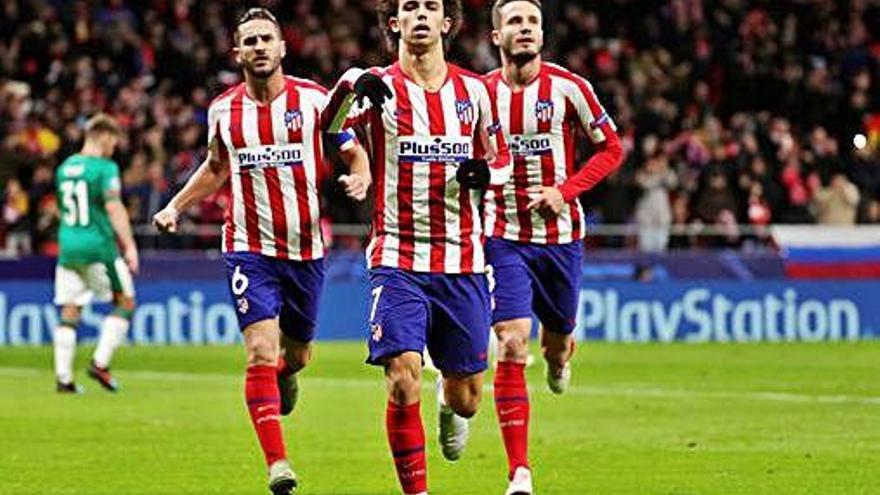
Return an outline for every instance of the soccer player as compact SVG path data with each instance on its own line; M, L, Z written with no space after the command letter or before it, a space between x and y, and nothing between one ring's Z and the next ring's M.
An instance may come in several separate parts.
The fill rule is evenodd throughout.
M80 152L67 158L56 171L57 195L59 199L61 219L59 233L60 250L55 281L55 303L61 307L60 323L54 331L54 356L57 381L56 390L60 393L79 393L83 390L73 381L73 363L76 345L76 330L83 307L95 300L103 302L112 300L115 309L102 320L99 340L87 373L109 391L116 392L119 386L108 370L114 352L125 339L135 305L132 275L138 272L138 254L126 210L120 198L119 166L111 159L119 138L120 130L115 120L105 114L97 114L86 122L84 145ZM117 247L117 238L122 248L122 259Z
M541 0L496 0L492 7L493 41L499 48L503 67L487 75L486 81L497 100L502 127L514 159L513 181L488 190L484 206L487 235L486 252L495 279L493 325L499 344L494 389L496 409L509 462L507 495L531 495L532 483L527 453L530 408L524 372L534 311L541 324L541 349L547 364L547 382L552 392L562 394L570 381L574 342L571 335L575 322L583 250L584 214L577 198L621 165L622 150L613 122L598 101L588 81L559 66L542 61L543 34ZM590 139L598 151L576 172L575 149L580 133Z
M367 94L373 96L351 108L346 125L362 126L372 154L376 191L371 240L367 249L372 299L370 315L369 363L384 367L388 397L386 413L387 436L404 494L427 494L425 436L420 411L420 391L423 362L422 351L426 347L443 377L438 383L441 449L446 459L455 460L460 456L468 434L467 419L476 413L481 398L490 324L490 304L479 207L482 191L490 184L503 184L510 178L510 157L498 123L494 99L481 78L445 61L444 42L453 36L463 17L460 0L380 0L377 7L382 28L397 49L398 61L390 67L348 71L339 83L331 101Z
M219 95L209 106L208 156L195 174L153 221L161 231L176 231L179 213L229 183L232 197L222 232L222 249L230 289L244 337L247 354L245 397L250 417L268 466L270 491L276 495L293 493L298 482L287 458L279 415L287 415L293 410L298 392L296 373L308 364L323 280L325 250L319 224L319 187L324 169L320 115L326 103L326 90L312 82L283 75L281 62L286 53L278 21L269 10L254 7L239 18L234 31L234 54L244 73L244 82ZM342 178L350 194L363 199L370 181L366 154L350 132L334 137L344 160L352 167L352 174Z

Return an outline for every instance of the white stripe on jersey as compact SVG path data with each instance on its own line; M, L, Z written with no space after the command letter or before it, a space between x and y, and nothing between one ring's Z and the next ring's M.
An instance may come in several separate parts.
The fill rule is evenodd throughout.
M399 185L399 168L392 158L396 156L397 139L390 139L389 136L396 136L398 132L396 119L383 117L385 140L385 161L382 165L385 179L384 197L385 205L384 211L380 213L383 217L384 228L386 232L399 232L398 214L399 210L397 190ZM399 259L399 237L391 235L384 236L380 262L382 266L394 267L398 265ZM382 79L394 94L391 104L396 108L397 102L397 97L393 82L393 77L387 75ZM375 236L371 242L371 247L376 248L374 243L378 240ZM368 260L373 250L368 248L367 254Z
M272 209L270 205L269 192L266 181L265 168L254 168L249 172L253 182L254 197L260 234L260 242L262 254L272 257L277 256L274 228L272 221ZM255 148L262 145L259 134L257 106L246 98L243 103L242 115L243 137L248 148Z
M446 201L445 232L461 232L461 214L459 201ZM459 270L461 265L461 245L454 243L446 243L446 249L444 263L444 270L448 272L455 272ZM451 135L461 135L461 126L454 106L443 104L443 110L446 132ZM461 188L455 178L457 168L446 166L445 171L446 186L444 198L457 197L460 192ZM441 99L445 102L455 100L455 85L447 84L441 90ZM471 98L474 102L476 99Z
M484 193L476 191L469 191L472 214L473 226L471 237L471 241L474 247L473 254L473 263L475 267L485 267L486 263L485 252L483 248L484 240L484 229L480 212L480 206ZM463 80L469 96L474 103L481 101L488 102L492 99L483 80L466 77ZM494 120L491 114L485 117L487 125L494 125ZM473 127L477 133L477 123L475 120Z
M412 199L414 238L414 261L413 270L419 272L430 272L431 248L431 241L430 180L430 170L433 164L426 162L413 163L413 185ZM428 111L428 106L424 90L407 79L405 83L413 112L413 131L416 136L426 136L431 135Z
M219 126L221 142L216 145L224 148L230 159L230 179L231 195L232 221L235 226L241 226L232 229L234 251L248 251L247 232L242 228L245 224L245 209L244 202L236 199L243 197L241 177L233 163L234 148L226 143L232 143L231 132L231 110L232 96L219 100L215 105ZM229 241L224 237L222 245L225 249ZM227 230L224 226L223 231L225 236Z
M313 243L314 257L319 258L325 256L320 223L320 200L318 188L318 176L316 167L309 167L305 167L305 175L308 186L307 190L309 211L312 219L311 226L311 236ZM303 128L320 129L320 123L316 121L316 114L313 108L306 108L301 104L303 115ZM303 140L305 155L315 157L321 154L323 150L316 150L314 136L304 135ZM324 95L314 90L300 89L301 101L307 101L311 99L325 99ZM316 165L323 168L323 162ZM320 147L321 140L319 136L318 141Z
M289 201L283 201L283 205L286 219L288 244L290 252L299 252L301 248L301 237L298 233L300 229L299 209L297 204ZM288 143L288 130L285 121L285 114L287 110L287 96L283 95L275 99L271 105L271 111L274 141L278 143ZM281 191L295 191L295 182L292 167L279 167L278 172Z

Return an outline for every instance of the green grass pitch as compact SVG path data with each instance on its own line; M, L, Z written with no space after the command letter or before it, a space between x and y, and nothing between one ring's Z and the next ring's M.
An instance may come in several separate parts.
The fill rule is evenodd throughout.
M551 396L541 380L541 362L529 369L533 417L531 452L537 494L784 495L880 494L880 342L855 344L707 345L582 346L575 362L573 387L565 397ZM267 494L261 457L243 405L243 349L223 347L130 347L120 350L114 368L124 389L116 396L103 391L82 373L91 349L79 349L77 376L88 392L80 397L59 396L54 393L50 348L0 348L0 495L55 494L111 495ZM399 493L384 434L384 390L380 372L362 364L364 349L361 343L319 343L313 366L304 373L301 403L284 422L289 454L302 482L301 495L385 495ZM436 441L436 415L432 386L426 382L423 407L429 441L429 479L432 495L501 495L506 485L506 466L489 391L472 428L471 441L462 459L455 464L442 461Z

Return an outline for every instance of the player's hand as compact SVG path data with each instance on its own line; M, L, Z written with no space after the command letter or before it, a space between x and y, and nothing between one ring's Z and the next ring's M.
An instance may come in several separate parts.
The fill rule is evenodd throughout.
M368 99L374 109L380 110L386 100L390 99L393 95L391 91L381 78L369 72L364 72L355 82L353 89L355 96L355 101L359 106L364 98Z
M467 159L460 164L456 172L456 179L463 187L480 190L485 189L489 186L491 176L488 163L485 159Z
M123 258L129 270L133 275L137 275L139 271L139 257L138 252L136 246L132 246L125 249L123 254Z
M179 214L176 208L168 205L167 207L155 214L153 218L153 223L158 230L163 233L174 233L177 231Z
M556 187L538 186L532 186L527 189L530 196L538 196L527 205L527 209L531 210L535 210L544 217L549 217L558 216L566 203L561 192Z
M371 178L364 174L351 174L349 175L343 175L339 177L338 182L342 184L348 197L356 201L363 201L366 197L367 192L371 184Z

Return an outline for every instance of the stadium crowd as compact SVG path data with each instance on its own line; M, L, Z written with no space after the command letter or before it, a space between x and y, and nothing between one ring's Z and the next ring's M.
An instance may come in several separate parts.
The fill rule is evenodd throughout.
M639 225L638 246L655 251L690 245L694 238L669 234L669 224L709 225L727 233L722 242L740 243L738 225L764 226L770 223L880 223L880 7L867 0L782 0L758 3L744 0L586 1L545 0L548 41L545 57L589 78L622 134L629 155L621 171L582 198L597 223ZM127 130L117 157L123 170L124 198L134 222L145 225L204 157L206 111L211 98L240 79L232 57L230 25L242 6L261 5L272 8L282 21L288 49L286 72L330 85L348 66L386 65L390 59L376 25L372 0L267 0L260 2L173 0L0 0L0 251L54 253L59 210L53 192L53 169L69 154L78 151L84 120L101 109L113 114ZM482 73L497 67L497 54L490 41L489 0L464 0L467 16L463 31L451 46L451 60ZM327 221L346 224L366 222L368 205L353 205L335 183L324 184ZM185 214L189 225L220 224L227 198L220 193ZM185 247L215 246L216 236L190 238Z

